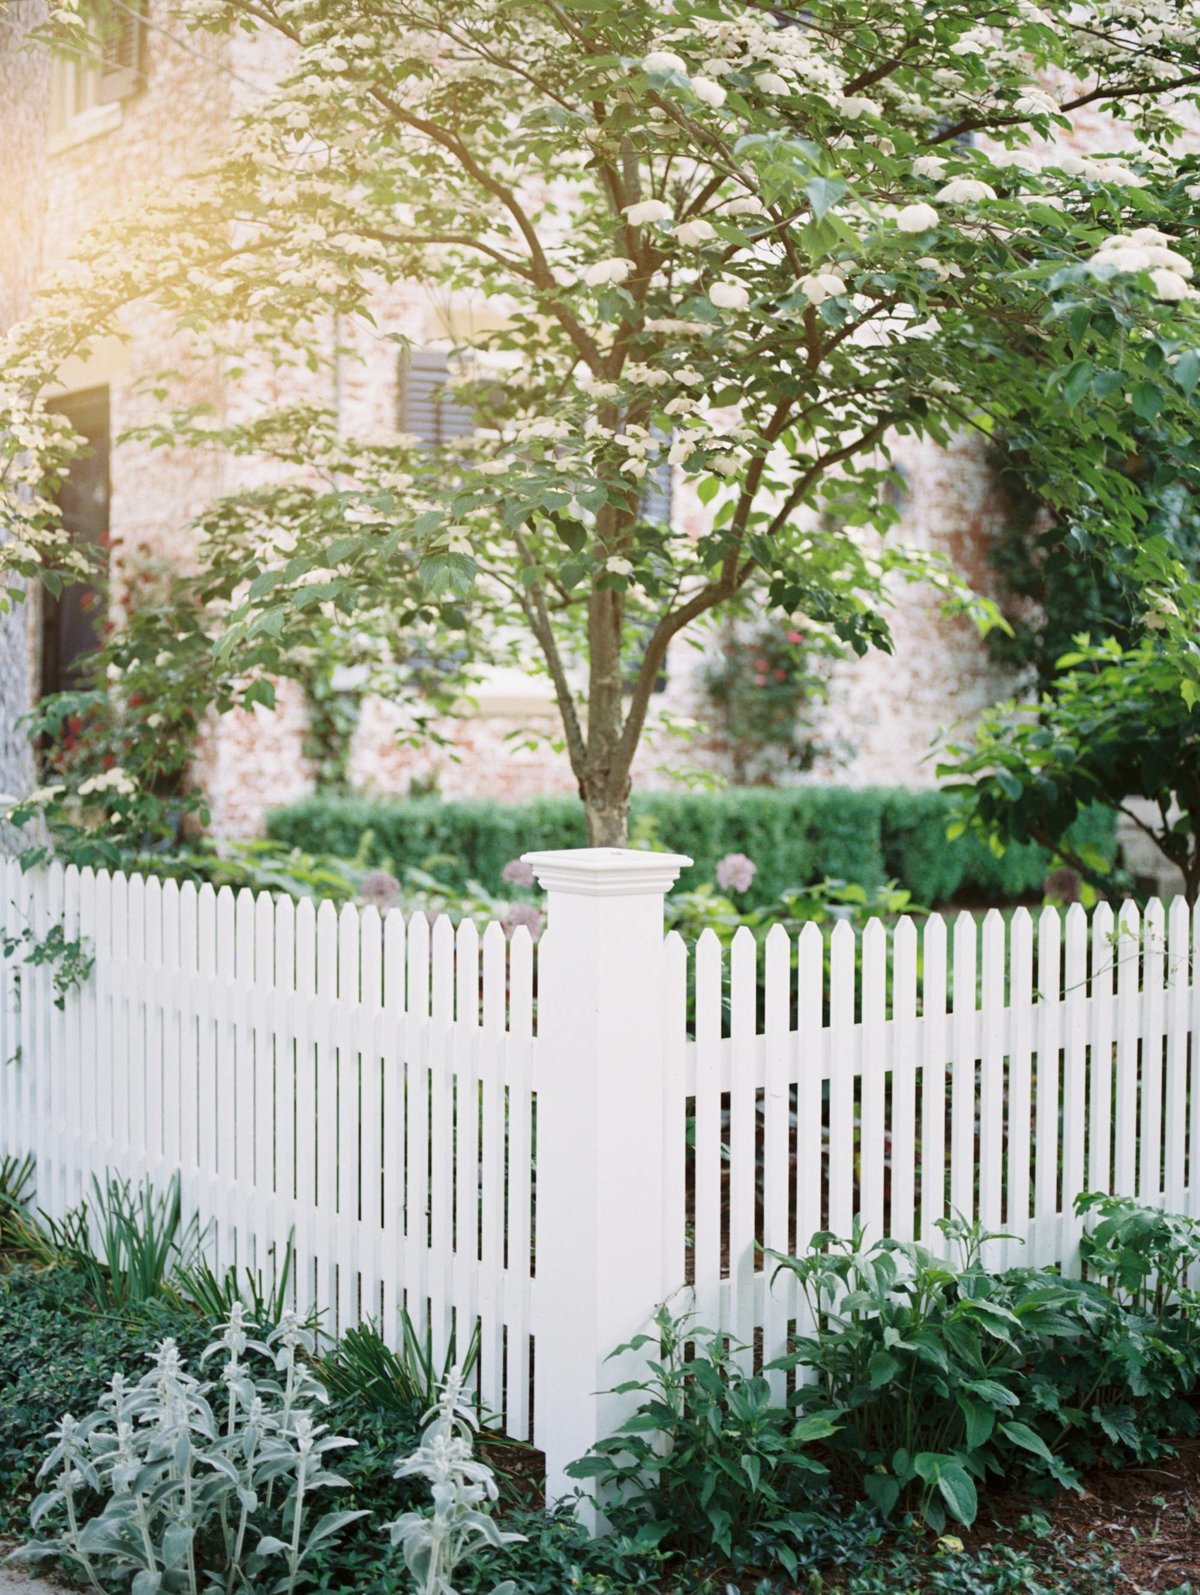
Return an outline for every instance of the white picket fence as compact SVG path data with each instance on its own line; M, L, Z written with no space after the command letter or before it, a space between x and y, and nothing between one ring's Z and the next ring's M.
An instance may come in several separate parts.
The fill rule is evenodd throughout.
M858 946L851 926L771 933L761 954L746 930L726 955L710 932L693 949L663 930L663 897L683 861L654 853L584 850L530 856L549 895L550 930L535 950L527 935L363 910L71 869L29 875L0 863L0 930L43 934L58 921L95 950L95 973L56 1008L49 970L0 959L0 1058L0 1121L0 1153L36 1155L38 1203L59 1218L109 1172L162 1187L178 1172L186 1211L207 1228L213 1263L271 1271L293 1233L297 1305L320 1308L331 1332L371 1318L395 1341L401 1307L442 1346L481 1327L480 1396L509 1432L545 1448L551 1494L564 1487L563 1466L616 1423L630 1399L598 1394L638 1367L637 1353L605 1361L671 1295L769 1361L805 1321L789 1276L772 1285L768 1252L804 1250L814 1232L891 1234L949 1250L936 1222L955 1213L1008 1237L990 1243L990 1261L1079 1265L1075 1194L1101 1188L1200 1214L1200 985L1191 976L1200 924L1183 904L1042 913L868 925Z

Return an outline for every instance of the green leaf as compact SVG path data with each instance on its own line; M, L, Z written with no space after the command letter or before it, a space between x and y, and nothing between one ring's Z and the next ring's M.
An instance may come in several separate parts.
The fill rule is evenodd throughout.
M1069 406L1074 407L1086 394L1091 383L1094 369L1092 362L1088 360L1080 360L1073 363L1068 369L1062 385L1063 396Z
M1000 1431L1015 1445L1037 1456L1048 1464L1052 1464L1053 1457L1044 1441L1033 1429L1021 1422L1012 1421L1000 1423Z
M976 1484L958 1463L946 1463L938 1472L937 1487L951 1514L959 1523L968 1526L973 1522L978 1510Z
M864 1478L863 1485L866 1495L879 1510L886 1516L890 1515L896 1505L900 1495L901 1487L898 1480L886 1473L871 1473Z
M1147 421L1154 421L1164 406L1164 396L1161 389L1156 383L1140 382L1134 386L1131 397L1133 410L1139 417Z
M848 185L840 179L824 177L814 177L805 184L805 190L810 199L815 217L820 221L826 214L847 192Z
M1200 351L1188 350L1179 356L1170 368L1173 380L1185 395L1190 396L1194 390L1200 377Z

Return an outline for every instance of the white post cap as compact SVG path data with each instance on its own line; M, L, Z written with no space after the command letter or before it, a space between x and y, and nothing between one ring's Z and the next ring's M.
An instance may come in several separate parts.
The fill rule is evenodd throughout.
M531 866L540 885L547 891L554 890L585 896L615 896L665 892L675 883L681 870L694 862L689 856L643 850L601 847L530 852L522 855L522 860Z

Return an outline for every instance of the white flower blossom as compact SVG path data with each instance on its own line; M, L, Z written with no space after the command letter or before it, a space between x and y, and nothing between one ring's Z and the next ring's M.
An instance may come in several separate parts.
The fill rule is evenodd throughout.
M722 208L725 215L758 215L764 213L765 207L760 199L752 195L742 195L731 200Z
M946 203L961 204L972 204L984 200L993 200L997 197L994 189L982 180L965 177L950 179L938 192L936 198Z
M677 228L675 236L682 245L690 247L701 245L712 240L717 235L711 223L703 219L697 219L683 223Z
M614 284L618 285L624 282L634 269L633 262L623 257L611 257L594 263L585 270L583 278L585 285L592 287Z
M694 95L703 103L714 108L719 108L724 105L727 95L726 90L718 83L710 78L699 76L691 79L691 88Z
M709 299L718 308L738 311L746 309L749 303L749 292L745 285L733 279L721 279L714 283L709 290Z
M900 210L896 218L897 227L901 232L914 234L927 231L937 226L939 221L938 213L933 206L925 202L916 202L905 206Z
M1188 283L1182 274L1166 268L1159 267L1151 270L1149 274L1157 297L1164 301L1176 301L1184 299L1189 293Z
M911 169L914 175L940 181L944 177L946 168L946 161L943 157L930 155L922 155L913 160Z
M612 574L620 576L628 576L632 574L634 567L630 560L624 557L613 555L606 560L605 567L606 571Z
M653 73L658 72L672 72L686 75L687 68L682 58L673 52L665 50L653 50L645 56L642 64L645 71Z
M649 199L624 207L624 213L629 225L636 226L669 220L673 214L672 207L659 199Z
M846 285L841 276L831 272L819 272L807 275L799 280L798 287L812 305L819 305L829 298L841 295L846 292Z
M777 96L787 95L792 92L790 86L780 74L768 71L755 74L754 81L756 86L762 93Z
M834 101L834 109L841 112L844 116L851 120L856 120L865 115L877 117L881 115L881 108L878 102L864 96L844 96L839 100Z

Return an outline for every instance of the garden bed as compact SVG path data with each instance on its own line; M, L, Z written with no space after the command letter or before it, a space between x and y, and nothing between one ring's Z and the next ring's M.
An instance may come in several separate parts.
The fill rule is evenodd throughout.
M648 1376L640 1417L586 1460L579 1475L621 1484L626 1498L611 1536L593 1542L571 1514L544 1512L542 1456L495 1433L463 1434L499 1489L483 1510L519 1542L485 1547L459 1567L450 1589L480 1595L509 1578L515 1595L612 1595L635 1589L683 1595L1193 1595L1200 1586L1200 1438L1194 1438L1198 1357L1195 1297L1185 1284L1200 1248L1200 1225L1125 1201L1094 1199L1099 1212L1082 1255L1091 1280L1062 1280L1050 1269L988 1273L969 1232L961 1266L857 1236L789 1261L805 1293L825 1292L818 1334L796 1339L793 1360L808 1371L786 1410L725 1337L662 1313L658 1371ZM417 1587L387 1532L391 1521L427 1522L430 1473L410 1465L449 1365L411 1335L394 1351L366 1326L319 1346L288 1329L283 1297L174 1261L169 1204L129 1202L103 1193L125 1217L125 1250L114 1266L82 1253L62 1226L48 1233L13 1198L0 1211L0 1542L27 1537L38 1469L63 1412L94 1413L116 1370L134 1386L170 1338L189 1372L207 1380L225 1433L224 1367L242 1310L262 1324L271 1349L245 1353L269 1407L274 1400L269 1358L292 1343L318 1420L351 1444L331 1458L342 1483L320 1507L347 1514L307 1562L295 1590L412 1595ZM54 1506L35 1534L54 1545L48 1572L63 1573L64 1511ZM197 1566L220 1561L220 1534L210 1514ZM130 1567L104 1564L104 1591L127 1595ZM906 1369L890 1352L901 1344L941 1348ZM150 1432L153 1398L134 1394L132 1425ZM81 1519L93 1523L104 1499L82 1492ZM285 1588L254 1570L240 1591ZM39 1595L47 1586L17 1577L11 1595ZM281 1501L254 1534L279 1533ZM899 1428L894 1414L906 1400L917 1411ZM913 1273L893 1271L902 1255Z

